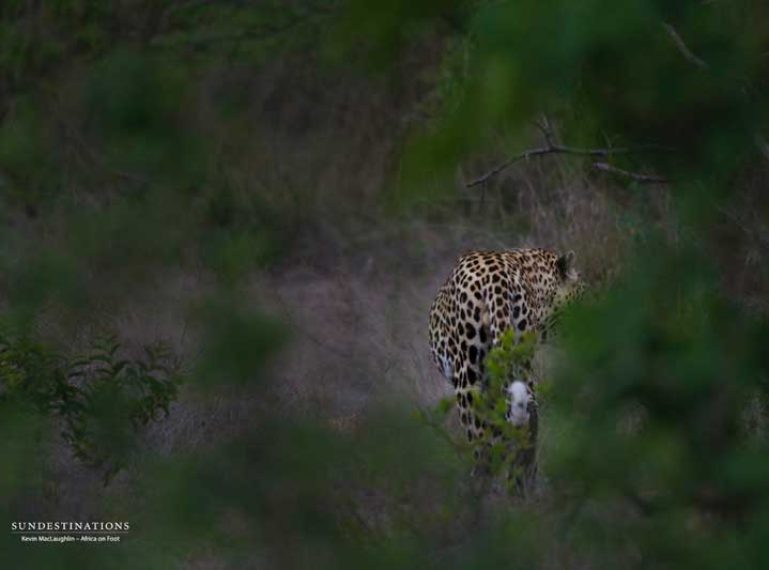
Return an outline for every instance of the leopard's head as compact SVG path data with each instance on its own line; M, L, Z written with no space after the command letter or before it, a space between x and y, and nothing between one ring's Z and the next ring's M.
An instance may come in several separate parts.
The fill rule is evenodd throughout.
M574 251L568 251L567 253L560 255L556 261L556 282L552 305L551 313L547 321L547 325L546 329L550 330L556 323L563 310L572 303L580 299L584 294L586 290L586 285L574 263L575 255Z

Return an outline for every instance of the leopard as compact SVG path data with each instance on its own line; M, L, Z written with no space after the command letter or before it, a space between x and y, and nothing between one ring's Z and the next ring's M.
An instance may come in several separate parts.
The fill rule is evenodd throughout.
M484 365L487 356L507 331L511 331L517 343L526 335L533 336L535 347L548 342L564 309L581 297L585 291L585 283L575 265L575 254L572 250L562 254L555 250L540 248L521 248L499 251L472 251L460 256L447 280L439 290L429 310L429 344L433 363L454 389L460 423L470 443L485 442L501 434L492 426L493 434L488 433L490 427L473 406L479 390L488 389L488 379ZM535 376L532 372L531 360L527 359L512 371L499 396L506 399L506 420L515 426L528 428L528 444L520 447L516 461L526 475L516 479L515 486L522 494L524 485L531 485L536 475L536 441L539 421ZM481 463L482 452L476 445L476 462Z

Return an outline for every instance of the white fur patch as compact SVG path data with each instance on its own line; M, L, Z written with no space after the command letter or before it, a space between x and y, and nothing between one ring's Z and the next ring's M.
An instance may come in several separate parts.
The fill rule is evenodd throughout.
M522 426L529 422L529 417L528 406L531 399L531 395L528 388L524 382L520 381L513 381L507 389L509 398L508 401L509 406L507 418L509 422L516 426Z
M451 382L453 375L453 367L451 362L448 357L442 356L444 357L439 357L441 364L443 376L450 382Z

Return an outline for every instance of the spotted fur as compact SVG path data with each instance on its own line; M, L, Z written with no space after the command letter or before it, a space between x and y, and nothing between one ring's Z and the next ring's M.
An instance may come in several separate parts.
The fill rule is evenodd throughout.
M483 438L486 426L473 410L473 393L484 386L484 359L506 330L513 329L517 339L526 331L533 331L543 342L552 328L561 309L585 289L579 274L573 267L574 252L562 255L547 249L516 249L507 251L475 251L462 256L444 285L440 289L430 310L429 335L432 358L438 369L454 388L461 422L470 441ZM529 424L531 437L536 437L536 405L534 380L526 362L504 388L509 399L509 419L525 417ZM516 408L523 398L530 412L523 416ZM523 381L528 393L521 392L521 387L511 385Z

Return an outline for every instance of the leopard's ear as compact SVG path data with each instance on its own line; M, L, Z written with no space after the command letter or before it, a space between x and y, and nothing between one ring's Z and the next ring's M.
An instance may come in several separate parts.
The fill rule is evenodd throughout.
M556 263L557 268L562 278L566 278L569 274L572 268L573 268L574 260L576 256L574 250L570 250L559 257Z

